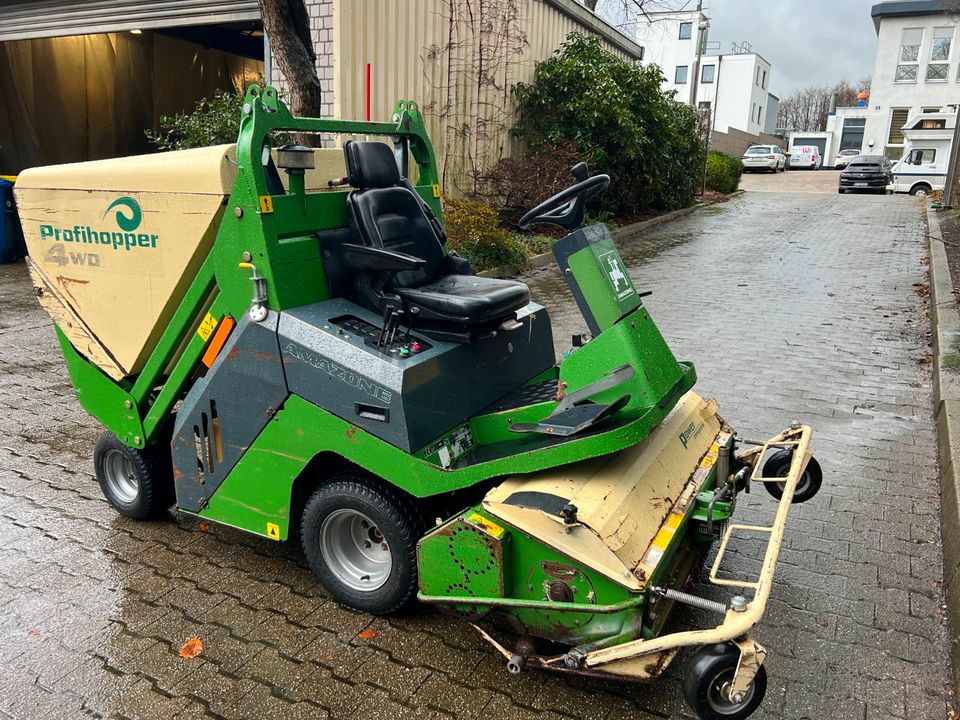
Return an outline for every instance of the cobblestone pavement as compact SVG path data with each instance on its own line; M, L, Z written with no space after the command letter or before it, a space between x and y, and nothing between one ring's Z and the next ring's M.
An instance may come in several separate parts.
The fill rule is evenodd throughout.
M652 686L589 682L531 672L512 677L469 627L425 609L392 619L377 619L339 607L314 582L297 550L189 519L139 524L119 517L101 500L89 459L99 428L76 403L49 321L32 298L24 267L0 265L0 678L0 718L211 718L390 717L655 719L689 718L680 693L684 655ZM907 198L748 193L724 205L703 209L623 247L637 287L654 291L647 304L680 357L697 362L700 392L719 397L723 414L747 437L777 431L796 418L815 426L815 449L827 477L821 494L792 513L775 587L758 638L770 648L768 697L755 718L942 720L947 714L948 663L940 584L942 568L925 302L916 285L924 282L923 220L916 203ZM529 277L534 297L551 303L558 344L581 327L555 268ZM758 523L772 518L773 502L762 491L743 497L737 520ZM757 569L756 546L738 542L730 559L733 572ZM177 656L181 644L195 634L205 643L202 656L185 662ZM702 619L690 612L676 617L681 625Z
M759 192L790 192L838 194L839 171L829 168L822 168L816 171L805 169L793 170L776 174L761 172L752 172L744 173L741 179L740 188L748 191Z

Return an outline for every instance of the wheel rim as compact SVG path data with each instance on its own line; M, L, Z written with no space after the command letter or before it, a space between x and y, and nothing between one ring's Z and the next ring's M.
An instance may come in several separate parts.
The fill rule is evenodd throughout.
M922 196L926 196L927 194L926 190L922 188L920 188L916 190L915 195Z
M794 491L795 496L800 495L802 496L809 488L811 484L810 474L806 470L799 478ZM780 483L777 483L781 490L784 491L786 487L785 481ZM782 474L786 475L789 470L788 470Z
M750 704L755 692L755 686L752 682L743 695L742 699L738 702L734 702L729 699L728 694L734 675L734 669L724 669L718 673L710 683L706 699L711 710L718 715L725 716L737 714Z
M112 448L104 458L103 467L106 482L116 500L124 504L132 504L138 496L140 487L139 480L131 460L122 452Z
M389 579L392 569L392 554L383 533L367 515L352 509L341 509L333 512L324 519L320 529L320 550L328 567L341 583L356 591L367 592L381 588Z

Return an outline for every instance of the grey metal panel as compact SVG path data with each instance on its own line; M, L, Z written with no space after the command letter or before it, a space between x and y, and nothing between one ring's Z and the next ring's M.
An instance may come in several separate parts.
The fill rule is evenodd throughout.
M282 312L279 325L280 348L290 391L408 452L419 449L554 364L555 360L550 324L545 309L532 303L518 313L519 329L467 344L449 343L425 336L433 347L406 359L386 356L365 345L363 339L342 331L329 321L333 318L349 314L378 326L381 320L373 313L340 298ZM389 410L388 422L358 416L356 410L356 402Z
M0 12L0 41L99 33L255 20L261 19L257 0L22 0L18 2L1 3Z
M177 415L172 444L172 453L178 506L189 511L198 512L217 489L285 400L288 393L276 335L279 316L271 311L263 323L255 323L245 314L206 375L195 383L187 395Z

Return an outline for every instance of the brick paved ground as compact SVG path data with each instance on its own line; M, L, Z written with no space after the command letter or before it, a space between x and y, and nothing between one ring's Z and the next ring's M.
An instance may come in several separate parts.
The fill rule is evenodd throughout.
M811 193L838 194L839 171L829 168L822 168L816 171L805 169L788 171L777 174L758 172L744 173L741 179L740 188L755 192L798 192Z
M189 520L140 524L117 517L101 499L88 460L99 428L76 404L47 318L35 304L22 266L0 266L0 651L0 718L120 717L137 718L458 717L639 719L688 717L681 699L682 657L655 686L581 682L529 672L514 678L466 626L424 610L401 618L376 619L336 606L313 581L297 551ZM941 565L935 456L924 303L913 286L924 281L922 222L916 203L906 198L749 193L723 206L701 210L623 249L638 287L654 290L647 304L681 357L697 362L701 392L719 397L724 415L748 437L778 430L795 418L815 426L815 446L827 483L817 499L793 512L767 617L757 635L770 648L768 698L756 718L943 720L948 674L940 589ZM535 298L551 301L558 342L580 326L553 269L530 278ZM770 519L773 502L761 491L744 498L738 518L750 522ZM182 662L176 651L193 634L205 641L203 656ZM756 550L738 545L730 566L737 571L757 567ZM358 638L364 628L377 631L371 640Z

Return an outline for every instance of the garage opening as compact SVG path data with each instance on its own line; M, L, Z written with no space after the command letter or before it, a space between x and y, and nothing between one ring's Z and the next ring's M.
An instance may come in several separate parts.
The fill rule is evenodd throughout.
M228 23L13 40L0 42L0 127L0 172L13 175L31 166L91 160L150 152L156 149L145 137L145 130L157 130L161 117L192 110L200 99L210 97L218 90L239 90L264 76L264 52L262 26L258 20Z

